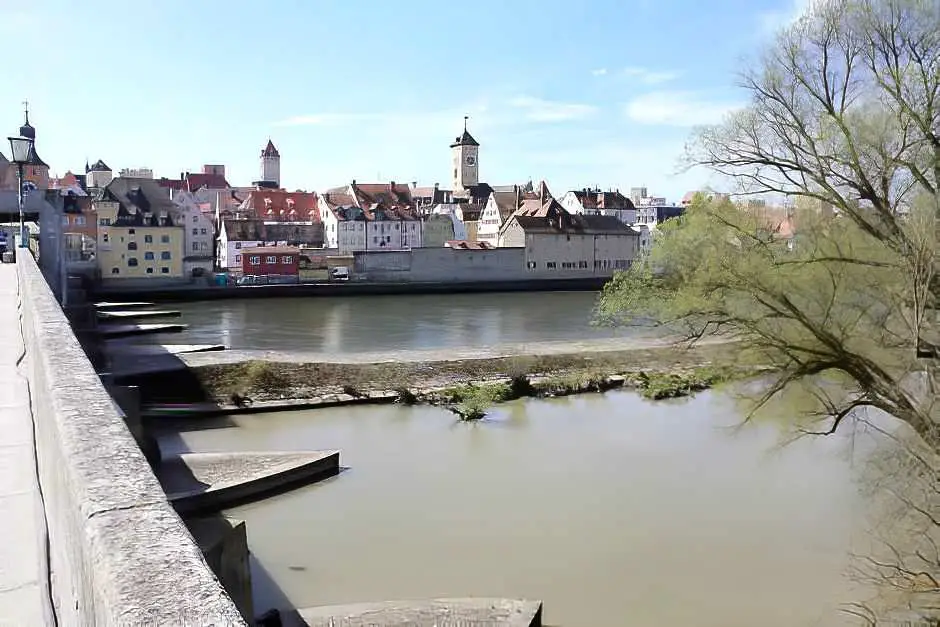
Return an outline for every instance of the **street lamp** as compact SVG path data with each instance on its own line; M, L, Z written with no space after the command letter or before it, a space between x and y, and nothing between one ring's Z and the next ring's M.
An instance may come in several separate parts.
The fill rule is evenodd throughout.
M24 192L24 165L28 163L31 150L33 144L33 140L27 137L8 137L11 148L12 156L12 163L17 166L19 188L18 193L19 225L20 238L19 247L24 248L28 247L28 237L25 230L24 219L24 207L25 203Z

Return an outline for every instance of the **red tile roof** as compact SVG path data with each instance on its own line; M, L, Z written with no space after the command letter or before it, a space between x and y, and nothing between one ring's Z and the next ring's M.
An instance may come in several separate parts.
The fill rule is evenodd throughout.
M242 212L255 216L260 219L296 221L308 221L319 222L320 218L317 193L313 192L289 192L282 190L272 190L263 189L251 191L239 207Z

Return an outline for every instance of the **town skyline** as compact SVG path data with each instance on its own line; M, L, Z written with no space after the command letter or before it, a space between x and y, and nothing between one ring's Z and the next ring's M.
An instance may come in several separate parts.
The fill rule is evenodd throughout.
M683 21L676 21L669 3L595 1L577 9L556 1L508 8L485 0L474 6L490 23L471 38L455 26L453 10L417 0L403 14L386 7L365 12L330 3L298 8L275 2L262 13L238 4L186 6L188 24L216 23L212 31L181 26L177 15L184 5L173 1L131 17L107 1L60 23L43 23L40 17L68 8L63 0L39 0L25 8L0 7L0 32L15 50L29 45L38 27L45 35L28 64L11 64L12 80L20 92L0 103L0 114L11 134L23 115L21 101L28 99L43 155L58 176L101 158L117 169L144 166L167 178L207 163L224 163L234 184L245 184L256 178L256 149L270 137L284 156L282 179L288 189L322 189L354 179L450 185L450 140L459 133L465 116L481 146L480 178L496 185L544 179L557 189L647 187L675 202L685 191L713 184L702 171L675 175L684 146L695 125L713 122L744 101L732 84L740 56L749 53L772 26L794 17L805 2L786 0L726 0L707 10L683 10ZM73 32L110 32L94 42L100 65L74 74L34 70L63 62L74 44ZM303 32L300 26L313 16L318 24L356 22L355 47ZM404 19L419 35L391 43L380 35L387 24ZM616 42L626 35L630 46L583 46L585 39ZM527 30L542 34L546 46L522 46ZM161 37L139 36L136 25L143 20ZM709 55L699 54L704 36L708 38ZM257 33L267 34L271 42L257 45ZM630 27L635 24L660 25L659 29Z

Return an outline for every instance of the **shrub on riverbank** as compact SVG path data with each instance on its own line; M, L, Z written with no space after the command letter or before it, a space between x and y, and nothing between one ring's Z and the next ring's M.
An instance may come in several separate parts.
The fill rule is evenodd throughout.
M630 376L629 381L644 397L653 400L683 397L747 375L748 373L734 368L717 366L706 366L697 368L689 372L640 372Z

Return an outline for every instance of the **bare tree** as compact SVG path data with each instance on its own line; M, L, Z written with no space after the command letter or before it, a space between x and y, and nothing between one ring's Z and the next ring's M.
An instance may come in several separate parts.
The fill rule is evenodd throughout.
M938 354L936 257L940 195L940 4L935 0L833 0L815 3L808 15L781 33L741 83L751 97L750 104L720 125L699 130L688 148L689 165L705 166L736 181L740 195L779 193L797 200L796 209L781 218L746 210L726 200L696 199L684 218L660 229L650 258L617 275L604 291L600 314L614 320L650 319L684 332L691 343L707 336L731 336L742 344L742 358L772 366L775 373L755 399L754 412L779 399L799 409L799 431L826 435L871 408L889 414L912 429L931 456L907 454L899 468L926 486L921 499L904 496L905 521L918 520L933 532L912 536L930 546L894 547L896 554L870 556L863 569L871 579L919 595L940 591L940 561L933 550L935 524L940 518L940 500L934 456L940 452L937 393ZM920 473L910 460L930 460Z

